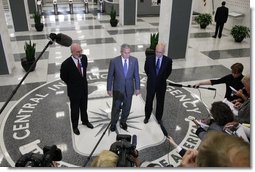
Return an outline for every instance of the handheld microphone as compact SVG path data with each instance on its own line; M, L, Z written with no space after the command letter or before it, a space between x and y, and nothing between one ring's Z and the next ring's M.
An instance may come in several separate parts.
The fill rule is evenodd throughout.
M168 132L167 131L163 125L162 123L160 126L162 131L164 135L164 136L168 137Z
M58 34L52 33L51 32L49 36L52 41L55 41L59 44L63 46L67 47L71 46L72 42L72 38L70 38L70 37L66 35L61 33Z
M215 91L216 89L217 88L206 87L202 87L198 86L200 87L196 87L189 85L185 85L173 83L169 82L171 83L168 83L168 85L176 87L185 87L198 89L198 88L211 90Z
M168 85L178 87L183 87L183 85L181 84L172 83L168 83Z
M213 88L209 87L205 89L212 90L216 90L216 88ZM199 88L201 88L200 86Z

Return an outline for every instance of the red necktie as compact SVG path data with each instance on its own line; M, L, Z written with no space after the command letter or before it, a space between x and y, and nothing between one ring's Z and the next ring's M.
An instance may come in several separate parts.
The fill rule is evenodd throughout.
M77 67L80 73L82 74L81 67L80 60L78 60Z

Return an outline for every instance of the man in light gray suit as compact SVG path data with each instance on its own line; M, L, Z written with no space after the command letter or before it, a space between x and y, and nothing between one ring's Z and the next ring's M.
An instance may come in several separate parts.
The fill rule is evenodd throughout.
M126 122L130 112L132 101L132 97L135 92L136 95L140 94L140 86L139 67L137 58L130 56L130 46L127 44L121 44L121 55L114 58L110 61L107 80L107 91L108 95L113 97L112 109L111 114L111 125L110 130L115 132L116 128L116 124L118 121L121 108L122 109L120 123L120 127L125 130L128 128Z

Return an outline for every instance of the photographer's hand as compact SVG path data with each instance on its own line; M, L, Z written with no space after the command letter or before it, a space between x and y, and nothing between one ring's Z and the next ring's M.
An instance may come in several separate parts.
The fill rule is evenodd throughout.
M239 109L240 109L240 108L242 104L243 103L237 102L234 104L234 108Z
M182 159L180 166L181 167L196 167L196 159L198 152L197 150L191 149L189 151L188 149Z
M134 163L136 167L140 167L141 163L141 161L137 158L139 157L134 157L133 155L129 155L128 158L130 161Z
M168 142L176 148L178 146L171 136L168 136L167 138Z
M57 163L57 161L52 161L51 166L52 167L60 167L58 166L61 164Z

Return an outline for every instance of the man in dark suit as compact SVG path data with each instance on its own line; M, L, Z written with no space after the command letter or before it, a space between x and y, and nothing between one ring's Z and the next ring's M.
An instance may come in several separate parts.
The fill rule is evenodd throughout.
M70 101L71 113L71 119L73 131L76 135L77 135L81 134L78 128L79 114L79 110L80 111L82 124L87 126L89 128L93 128L93 126L88 120L87 110L88 90L88 85L86 76L87 64L87 56L82 54L82 50L79 44L75 43L74 42L71 46L71 53L72 55L63 62L61 66L60 73L60 78L65 82L67 86L67 90Z
M224 0L222 3L222 6L217 8L215 16L215 21L216 23L215 34L211 37L215 38L217 37L217 33L218 34L218 38L221 38L222 36L222 31L224 26L224 22L225 24L228 18L228 9L229 8L225 7L226 2ZM218 32L218 30L219 31L219 35Z
M147 91L146 98L145 111L145 115L144 124L148 123L149 120L152 112L153 106L153 100L156 93L156 118L159 124L161 124L161 120L163 115L164 102L166 89L166 81L170 74L171 74L172 68L172 59L164 55L165 49L165 45L161 43L158 43L156 47L155 54L154 56L150 56L146 57L146 59L144 67L147 77Z
M109 67L107 81L107 92L109 96L113 96L113 99L111 115L111 125L110 130L115 132L117 122L119 118L120 111L122 108L120 123L120 127L125 130L128 128L126 122L129 115L132 102L132 97L135 92L136 95L140 94L140 86L139 67L137 58L130 56L130 46L127 44L121 44L121 55L116 57L111 60Z

